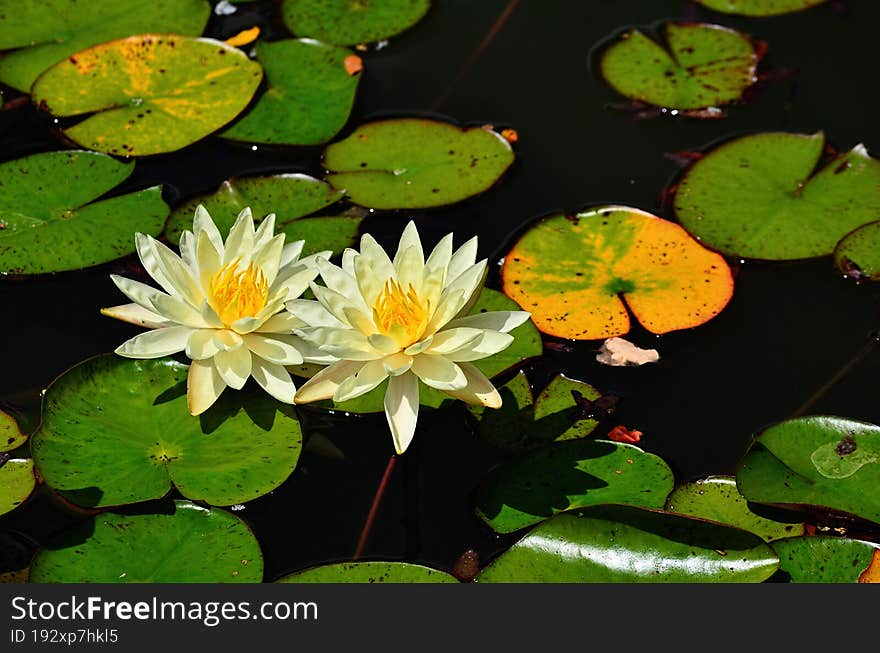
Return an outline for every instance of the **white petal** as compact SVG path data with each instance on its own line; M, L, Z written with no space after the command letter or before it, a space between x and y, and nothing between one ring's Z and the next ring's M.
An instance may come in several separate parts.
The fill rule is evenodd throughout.
M514 339L512 335L495 331L486 330L482 332L482 336L475 342L473 342L445 355L450 360L455 362L470 361L478 360L496 354L505 349L513 343Z
M220 329L225 327L225 326L219 316L206 300L203 300L201 307L200 314L207 327Z
M327 327L301 329L301 334L308 340L318 345L320 349L341 359L365 361L380 358L384 355L372 346L365 335L352 329Z
M274 232L276 216L273 212L261 220L255 232L254 241L254 249L258 250L275 237Z
M223 259L223 265L227 265L240 257L245 266L249 263L250 256L253 250L255 230L251 211L249 207L245 207L239 214L229 233L228 237L225 244L225 251Z
M217 249L215 244L207 232L203 231L196 238L196 256L199 274L198 279L205 294L211 293L211 283L214 276L220 269L222 265L223 249Z
M177 324L166 319L154 312L144 308L136 303L131 303L100 309L101 314L110 317L136 325L153 329L172 326Z
M281 267L285 267L298 261L299 261L299 257L303 249L305 241L303 240L299 240L288 243L283 247L281 261L280 263Z
M420 296L423 302L432 307L436 307L445 285L447 269L452 255L453 234L449 233L437 244L425 263L420 292Z
M396 270L400 272L400 263L404 256L409 256L409 250L412 248L418 260L420 260L420 267L424 267L424 256L422 247L418 232L414 221L410 220L405 227L401 235L393 263Z
M254 316L244 317L240 318L229 325L231 329L240 334L250 333L260 328L273 316L284 310L284 300L280 299L268 304Z
M187 356L193 360L203 360L212 357L221 350L215 339L216 332L212 329L201 329L192 331L189 337L185 351Z
M441 328L448 322L458 316L475 303L481 289L487 270L487 262L484 260L472 266L458 277L455 281L448 285L441 296L438 307L426 328L426 332L431 333Z
M433 343L433 336L428 336L422 340L408 347L404 351L404 353L411 356L421 353L428 349Z
M126 296L134 302L147 310L152 312L153 304L153 299L156 295L165 294L153 287L134 280L119 276L111 273L110 277L119 290L123 292Z
M241 389L244 385L250 375L252 367L252 356L249 350L245 347L240 347L229 351L220 351L213 359L217 370L227 385L235 389Z
M308 267L316 267L318 259L330 260L333 254L332 250L324 250L302 258L297 261L298 264L305 265Z
M360 255L355 261L355 269L358 282L363 298L368 305L372 305L386 280L395 275L395 269L393 264L385 251L370 234L365 234L361 237L360 246Z
M400 347L394 339L386 335L375 333L377 334L372 334L367 337L368 342L376 349L385 354L392 354L400 351Z
M286 309L292 314L310 326L315 327L346 327L345 323L339 320L324 307L320 302L314 300L297 299L287 301L285 304Z
M251 374L258 384L270 395L281 402L292 404L296 389L290 375L284 367L254 356Z
M212 359L201 361L193 361L189 369L187 385L187 401L190 415L199 415L210 407L217 399L226 387L225 383L216 368Z
M298 298L318 275L318 271L316 267L309 267L301 264L297 264L282 269L276 277L269 290L269 294L273 296L280 293L284 293L284 301L291 300Z
M323 259L317 260L317 266L328 289L332 290L347 298L349 305L356 307L362 310L367 310L366 306L363 302L357 283L354 277L350 276L339 267Z
M274 283L279 271L281 256L285 238L285 234L281 233L268 241L263 245L255 249L253 256L253 262L263 273L267 282L270 286Z
M114 351L118 354L129 358L146 359L162 357L180 352L185 349L191 329L183 326L175 326L152 330L134 337L121 345Z
M477 237L473 237L462 245L453 255L450 261L446 277L448 283L455 281L463 272L475 264L478 247Z
M296 365L303 362L303 358L299 351L297 345L303 340L295 335L255 334L242 335L244 343L250 351L269 362L281 365Z
M355 329L366 335L371 335L376 333L377 329L371 316L367 313L361 310L351 307L345 307L344 313L349 324Z
M409 371L413 364L413 357L402 353L396 353L385 357L381 361L388 375L393 376L398 376Z
M388 377L388 373L380 360L367 362L356 374L349 377L342 382L336 390L333 398L335 402L340 402L355 398L367 393L379 385Z
M242 347L244 343L243 337L229 329L218 329L213 330L215 346L221 351L231 351Z
M351 248L347 248L342 252L341 263L341 267L343 271L351 277L355 277L354 265L353 263L355 258L359 255L357 251Z
M179 251L183 262L194 279L198 279L198 262L196 254L196 239L191 231L186 230L181 233L179 244Z
M493 385L481 371L470 363L463 362L458 365L467 378L467 386L459 390L449 390L443 391L448 395L474 405L481 405L492 408L499 408L502 403L500 395Z
M455 319L447 324L447 328L470 327L481 329L488 329L501 332L506 333L526 322L531 318L530 313L523 311L492 311L490 312L480 313Z
M413 358L412 372L426 384L439 390L458 390L464 388L467 384L467 378L458 365L441 356L436 356L428 354L421 354Z
M151 306L154 311L169 320L194 328L204 328L212 326L204 320L201 313L188 303L180 299L162 293L158 293L151 298Z
M181 259L166 246L150 236L139 233L135 235L137 253L142 263L150 274L169 295L183 299L194 307L198 306L203 298L201 284L197 283Z
M345 315L345 309L348 307L362 308L359 302L356 304L347 297L331 289L316 284L313 281L309 286L319 302L340 321L348 325L347 319Z
M285 311L277 314L268 319L262 326L255 330L255 332L262 333L271 333L292 334L294 329L301 328L307 326L305 322L289 312Z
M203 233L220 257L222 259L224 251L223 240L221 234L204 206L200 204L196 208L193 225L193 232L197 243Z
M419 401L418 378L413 374L407 373L390 379L384 401L385 414L391 431L395 449L398 454L404 453L413 439L418 417Z
M298 348L304 359L304 364L311 364L328 365L339 362L339 358L333 355L323 351L314 343L303 338L302 343ZM313 374L308 375L310 378Z
M462 348L473 344L482 338L483 331L479 329L467 327L451 328L436 333L433 337L431 345L425 351L432 354L446 355Z
M320 371L302 386L298 389L293 402L299 404L332 398L337 388L344 380L353 375L362 367L364 363L355 361L342 360Z
M396 278L401 287L406 291L411 287L414 288L417 294L421 295L421 288L424 271L424 261L423 254L420 244L418 247L410 246L395 258Z

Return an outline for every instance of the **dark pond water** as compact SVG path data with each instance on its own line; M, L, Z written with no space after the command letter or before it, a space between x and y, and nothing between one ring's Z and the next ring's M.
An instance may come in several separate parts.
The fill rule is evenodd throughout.
M347 130L371 118L393 115L439 115L468 125L489 123L518 130L517 162L495 189L463 203L434 211L376 213L363 226L387 246L394 245L406 220L416 217L424 240L432 244L452 229L460 242L476 233L484 256L499 260L514 233L540 215L605 203L631 205L669 217L657 200L679 170L664 154L697 149L738 134L768 130L825 131L831 144L845 150L860 142L876 153L880 140L876 111L880 95L873 74L880 7L874 0L848 0L843 15L829 4L800 14L768 19L741 19L699 10L680 0L437 0L425 20L381 50L368 52L356 107ZM572 352L550 351L526 369L536 388L560 371L622 397L616 421L645 432L641 445L668 461L680 481L711 474L732 473L755 431L802 410L880 422L875 378L880 350L867 346L878 327L878 289L840 278L829 259L775 264L748 262L739 267L734 298L722 315L698 329L657 337L637 328L629 335L637 344L659 348L661 363L641 368L608 368L595 362L596 342L571 343ZM620 100L590 71L588 56L593 46L623 27L685 16L719 22L769 42L768 68L793 68L795 76L767 85L751 103L731 108L727 120L706 121L663 118L639 121L607 106ZM306 427L327 436L345 453L344 461L306 453L285 485L236 513L252 524L265 552L267 581L287 572L351 556L377 484L392 450L383 416L329 418L303 410ZM465 549L475 549L485 562L513 539L494 536L472 513L469 493L501 456L474 438L460 410L423 415L414 445L396 468L364 557L406 559L448 569ZM97 309L124 301L107 276L131 263L125 260L99 269L22 281L0 280L0 361L0 399L25 408L36 406L39 391L67 367L91 355L110 351L139 330L100 316ZM208 139L180 152L138 160L135 173L118 192L161 182L170 203L212 189L227 177L288 170L320 175L320 148L256 149ZM25 507L0 518L1 571L13 568L39 543L76 520L40 492ZM0 113L0 159L64 147L48 133L52 121L28 108ZM224 38L251 24L250 15L213 18L208 34ZM268 37L284 36L269 1L241 8L259 13ZM8 541L25 542L23 553L13 556ZM856 357L847 374L832 381ZM513 5L506 22L495 23Z

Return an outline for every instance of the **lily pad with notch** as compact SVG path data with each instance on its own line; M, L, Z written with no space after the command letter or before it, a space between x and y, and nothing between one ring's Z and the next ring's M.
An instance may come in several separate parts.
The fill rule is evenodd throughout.
M345 139L329 145L324 151L324 165L330 172L325 178L333 187L344 191L352 201L362 206L377 209L425 208L451 204L483 192L495 184L514 161L514 153L508 141L492 129L481 127L459 127L448 123L418 118L379 120L360 126Z
M138 514L101 513L51 540L36 554L30 568L30 582L38 583L260 583L263 576L263 560L258 541L246 523L232 514L216 508L206 508L187 501L178 500L161 506L157 512Z
M237 392L227 391L210 410L197 418L189 414L185 395L188 367L171 359L134 360L104 354L74 366L53 382L44 395L43 422L31 440L33 456L46 484L77 505L92 508L134 503L164 497L173 486L185 497L215 505L241 504L270 492L282 484L296 467L302 445L302 432L293 408L247 388Z
M32 87L33 102L58 117L88 116L63 131L66 136L84 147L120 156L141 156L176 151L205 137L229 123L247 106L262 80L262 68L242 51L217 40L168 34L142 34L93 46L57 63L40 75Z
M24 444L27 440L32 428L24 415L10 409L9 412L0 409L0 453L13 451Z
M0 454L0 515L10 512L26 501L33 491L36 485L33 460L19 458L7 459L8 454Z
M870 542L842 537L820 536L795 537L777 540L771 543L780 560L780 571L790 583L852 583L863 582L880 564L880 545Z
M422 565L402 562L366 561L368 562L348 562L322 565L287 575L275 582L292 584L303 583L358 583L381 584L416 583L459 583L455 577L445 572Z
M827 0L694 0L707 8L723 13L755 17L762 17L773 16L802 11L827 2Z
M867 280L874 281L880 280L880 221L868 223L857 228L845 236L836 246L833 253L835 264L842 273L859 281Z
M191 229L194 212L200 203L206 208L221 232L227 233L241 210L250 207L257 223L270 213L276 213L276 233L284 231L288 241L306 239L304 255L328 249L338 253L346 247L354 245L362 218L352 216L319 216L304 218L338 201L343 193L335 190L326 183L306 175L293 173L259 177L245 177L225 180L214 193L198 196L187 200L173 210L165 229L165 238L177 243L183 230Z
M555 443L502 464L494 469L484 479L475 493L476 514L497 533L509 533L542 521L560 512L601 504L622 504L661 509L674 485L673 472L662 459L633 445L603 440L586 439Z
M230 127L220 134L224 138L252 143L290 145L313 145L325 143L333 138L347 122L352 108L360 77L360 73L350 74L346 68L346 61L355 56L350 50L310 40L285 39L280 41L259 43L256 47L256 58L263 67L268 86L254 105Z
M680 485L669 495L665 507L667 511L714 521L744 529L757 535L769 542L775 540L803 535L806 529L802 519L792 516L786 521L768 517L758 513L737 490L735 477L730 476L712 476ZM777 513L774 517L782 517Z
M821 132L810 135L779 132L769 132L740 137L718 146L692 165L678 183L674 197L675 212L682 225L705 245L731 256L771 260L790 260L830 255L838 241L855 228L875 220L880 213L880 164L860 145L817 168L825 148L825 135Z
M558 515L535 527L483 569L475 581L486 583L753 583L765 581L777 571L779 561L772 549L757 536L735 528L674 514L625 506L598 506L572 514Z
M741 494L750 501L805 510L838 513L880 523L880 498L875 490L880 480L880 426L833 416L810 416L780 422L759 433L738 468L737 486Z
M665 44L661 45L640 30L627 30L602 52L599 64L600 71L606 82L620 94L630 99L669 109L690 110L724 106L741 99L746 91L756 80L756 69L760 59L759 51L750 37L734 30L716 25L697 23L670 23L664 25Z
M603 339L626 334L631 329L627 306L643 326L653 333L660 334L701 325L720 313L733 295L733 278L729 267L722 256L705 248L678 225L637 209L620 206L606 206L583 211L574 215L557 214L545 218L528 228L505 256L502 276L504 292L525 310L530 311L537 327L548 335L573 339Z
M7 208L0 210L0 272L26 275L79 269L115 260L134 252L133 232L138 231L152 235L160 233L168 213L168 207L162 199L160 186L106 199L96 200L125 180L133 172L134 164L121 162L103 154L73 150L35 154L0 164L0 205Z
M338 45L353 45L370 43L387 39L413 26L426 14L430 6L430 0L284 0L281 9L281 16L286 26L296 35Z
M0 0L0 50L17 49L0 57L0 81L26 93L44 70L78 52L104 42L146 32L171 33L195 37L202 33L210 16L211 6L204 0L152 0L148 3L138 0L30 0L23 2L16 0Z

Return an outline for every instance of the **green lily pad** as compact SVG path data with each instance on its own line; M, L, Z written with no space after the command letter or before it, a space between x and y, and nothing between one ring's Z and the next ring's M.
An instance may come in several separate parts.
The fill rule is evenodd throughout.
M744 93L756 80L756 69L759 59L753 42L747 35L716 25L693 23L666 23L665 28L665 44L661 45L639 30L626 31L603 52L599 64L601 74L616 91L628 98L665 108L685 110L721 106L741 99Z
M875 221L859 227L848 234L838 243L833 252L835 263L840 271L859 280L880 280L880 221Z
M0 469L0 516L15 509L27 499L35 488L34 465L32 459L10 459Z
M16 415L0 410L0 453L11 451L22 445L27 441L29 430L22 427Z
M588 439L556 443L503 464L491 471L479 486L475 499L477 515L496 532L509 533L539 522L560 512L594 505L614 503L661 509L674 485L673 472L663 460L632 445L602 440Z
M479 127L462 128L446 123L424 119L407 118L376 121L359 127L344 140L329 145L324 152L324 165L330 172L326 178L333 187L345 191L352 201L363 206L378 209L423 208L451 204L485 191L497 181L514 161L514 151L503 137L490 129Z
M199 140L229 123L248 105L262 79L262 68L240 50L217 40L166 34L143 34L100 44L79 52L49 68L36 80L31 91L34 103L59 117L92 115L63 131L67 137L84 147L121 156L141 156L178 150Z
M728 14L733 14L756 17L764 17L796 12L804 10L822 4L828 0L696 0L699 4L716 11Z
M537 222L522 235L505 257L502 271L503 291L525 310L529 310L538 329L550 335L572 339L603 339L626 334L631 329L627 306L649 331L660 334L701 325L721 312L733 295L733 277L723 257L706 249L678 225L634 208L615 206L604 206L571 215L552 215Z
M484 374L491 379L529 359L539 356L544 349L540 336L530 320L509 332L514 338L514 342L506 349L492 356L474 361L473 364ZM384 397L387 386L387 380L375 389L357 398L338 403L330 401L316 402L310 406L327 408L350 413L375 413L384 411ZM476 314L481 312L519 310L516 304L499 292L485 287L470 314ZM421 407L438 408L445 402L455 401L447 395L419 381L419 397Z
M294 471L302 445L302 433L292 407L259 393L226 391L211 409L199 417L192 417L187 408L185 381L189 367L169 359L134 360L109 355L92 358L68 370L49 387L44 398L42 424L30 441L35 461L47 484L81 507L104 507L162 498L174 485L185 497L215 505L228 505L246 502L277 488Z
M205 508L186 501L174 501L169 510L153 514L126 515L107 512L100 514L49 542L35 557L30 567L30 582L39 583L260 583L263 575L263 560L259 545L254 535L242 520L223 510Z
M350 74L346 69L346 59L358 58L349 50L313 41L287 39L280 41L259 43L256 47L256 58L263 67L268 86L254 106L240 119L222 133L222 137L234 140L258 143L292 145L312 145L326 143L334 137L346 123L352 108L360 77L360 73Z
M778 555L780 562L780 571L784 572L792 583L857 583L869 567L880 549L880 545L868 542L840 537L822 536L804 536L778 540L771 545Z
M706 245L728 255L769 260L788 260L829 255L839 240L855 228L875 220L880 213L880 162L870 157L861 144L815 171L825 146L825 138L822 132L811 135L772 132L741 137L717 147L693 165L679 182L674 201L677 217L683 226Z
M880 426L829 416L811 416L781 422L759 433L740 466L737 475L737 486L742 495L752 502L838 511L880 523L880 496L875 490L880 482Z
M153 32L197 36L202 33L211 11L210 4L204 0L152 0L148 3L138 0L29 0L25 3L14 0L0 0L0 50L22 48L16 51L4 54L0 62L0 81L26 93L36 78L49 67L75 53L95 45L134 34Z
M161 196L161 186L99 201L93 201L126 179L133 170L133 165L120 162L106 155L82 151L58 151L32 155L0 164L0 235L0 273L34 274L78 269L103 263L128 255L134 251L134 231L158 236L168 214L168 208Z
M456 578L445 572L416 564L397 562L372 562L339 563L319 566L285 576L276 582L283 583L450 583L459 583Z
M228 233L240 211L249 206L257 223L270 213L276 214L276 232L294 220L313 213L334 203L342 197L342 192L335 190L323 182L303 174L289 173L270 176L235 178L223 182L215 192L191 198L175 208L170 215L165 230L165 237L172 242L178 242L182 231L192 229L193 219L197 205L203 205L211 216L221 233Z
M296 35L338 45L357 45L384 40L407 29L419 21L430 8L430 0L285 0L282 6L282 18L287 27Z
M499 389L503 403L500 409L487 409L482 406L467 405L468 410L478 419L477 432L486 440L501 448L513 451L524 451L550 442L581 438L590 434L599 423L593 419L585 419L580 417L572 391L578 392L584 399L595 400L602 394L592 386L584 382L568 378L561 374L553 378L535 400L524 374L521 370L514 378Z
M735 477L730 476L712 476L678 486L669 496L666 503L667 511L714 521L744 529L757 535L766 541L770 541L803 535L806 530L802 522L788 522L778 521L756 514L737 490Z
M732 583L763 582L777 570L778 560L772 549L755 535L730 527L677 515L622 506L608 506L585 510L580 515L568 514L559 515L537 526L483 569L475 581L494 583L582 583L586 582L695 583Z

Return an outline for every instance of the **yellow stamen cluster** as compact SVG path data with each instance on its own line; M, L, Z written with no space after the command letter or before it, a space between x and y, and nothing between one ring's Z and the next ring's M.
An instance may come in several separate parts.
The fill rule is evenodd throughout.
M219 270L211 280L211 291L214 308L225 325L230 325L237 320L244 317L254 317L265 305L268 297L269 285L261 269L254 266L253 261L244 269L238 270L240 259L236 259Z
M396 280L392 278L387 281L383 289L378 296L373 307L373 317L375 325L384 332L397 340L402 348L418 341L422 334L430 316L428 305L423 305L411 283L406 293Z

